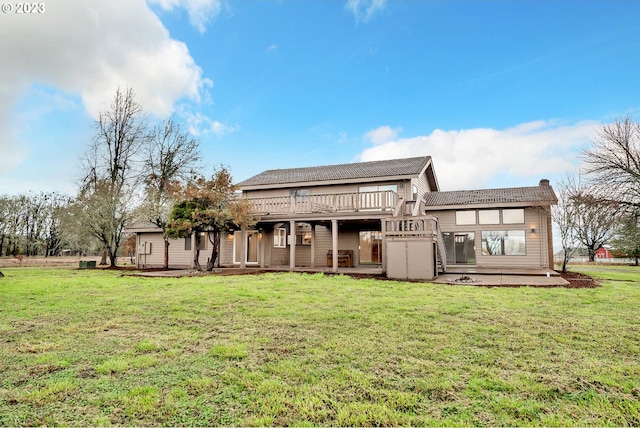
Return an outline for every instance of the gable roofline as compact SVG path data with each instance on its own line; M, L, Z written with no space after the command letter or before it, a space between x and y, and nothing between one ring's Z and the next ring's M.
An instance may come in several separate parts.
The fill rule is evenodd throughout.
M557 204L558 200L553 189L549 184L549 180L541 179L539 186L525 187L468 190L437 192L431 192L424 195L423 200L426 210L430 211L452 209L470 209L504 207L534 207L536 206L545 207Z
M407 179L419 177L422 173L426 173L431 188L437 190L438 184L434 173L430 156L351 163L309 167L267 170L237 184L238 188L243 191L252 190L296 187L305 186L316 186L349 183L364 183Z

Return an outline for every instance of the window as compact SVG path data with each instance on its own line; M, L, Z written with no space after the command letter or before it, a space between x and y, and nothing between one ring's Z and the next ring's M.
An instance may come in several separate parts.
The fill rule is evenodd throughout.
M387 191L392 191L397 193L397 185L393 184L394 185L380 185L364 186L360 186L359 188L359 192L366 192Z
M490 256L500 256L504 255L508 256L513 255L526 255L525 234L525 230L512 230L508 231L482 231L482 254Z
M311 233L309 232L298 232L296 235L296 245L311 245Z
M476 223L476 212L474 211L457 211L456 214L456 225L475 225Z
M186 251L190 251L191 249L191 236L188 236L184 238L184 250Z
M290 193L291 196L299 197L303 197L311 195L310 194L310 190L308 189L299 189L295 190L291 190Z
M278 228L274 230L274 247L277 248L285 248L286 246L286 229L284 228Z
M310 189L298 189L296 190L291 190L290 193L291 196L294 197L295 209L297 212L301 212L310 210Z
M524 224L525 220L524 209L504 209L502 213L503 215L503 224Z
M472 232L444 232L443 235L446 254L446 265L461 264L476 264L474 233Z
M479 210L479 224L500 224L500 210Z
M412 200L417 201L418 199L418 186L414 184L413 183L411 187L412 189Z

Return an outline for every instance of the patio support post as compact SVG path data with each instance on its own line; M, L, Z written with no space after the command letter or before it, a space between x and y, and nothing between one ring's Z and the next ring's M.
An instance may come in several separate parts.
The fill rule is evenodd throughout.
M314 269L315 267L315 240L316 224L312 222L311 227L311 250L310 248L311 256L311 268Z
M290 222L290 233L289 237L290 249L290 269L295 269L296 265L296 222L292 220Z
M386 223L384 219L381 219L381 232L382 238L381 247L382 269L382 274L386 276Z
M332 271L337 273L338 269L338 224L336 219L333 219L332 222Z
M240 233L240 238L239 242L240 248L240 268L242 269L246 268L246 247L247 237L246 230L244 226L241 226Z
M191 235L191 252L190 263L191 269L195 269L196 267L194 261L195 261L196 249L197 242L196 241L196 234L194 231Z
M259 229L258 235L259 239L260 253L260 267L263 268L265 267L265 255L266 247L265 242L264 229Z
M139 252L140 246L140 233L136 233L136 266L139 270L140 268L140 256Z

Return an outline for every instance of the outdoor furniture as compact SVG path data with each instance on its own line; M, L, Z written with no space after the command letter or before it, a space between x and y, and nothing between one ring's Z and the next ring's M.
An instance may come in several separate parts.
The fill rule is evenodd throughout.
M337 259L338 257L338 267L353 267L353 250L338 250ZM330 249L327 253L327 267L333 267L333 251Z

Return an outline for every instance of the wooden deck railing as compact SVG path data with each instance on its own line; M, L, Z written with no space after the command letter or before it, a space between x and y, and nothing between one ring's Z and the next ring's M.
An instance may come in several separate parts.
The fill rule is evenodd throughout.
M247 198L252 205L254 213L260 215L271 215L295 213L320 213L343 212L376 211L393 211L398 201L398 195L393 191L374 191L372 192L359 192L294 196L254 198Z

